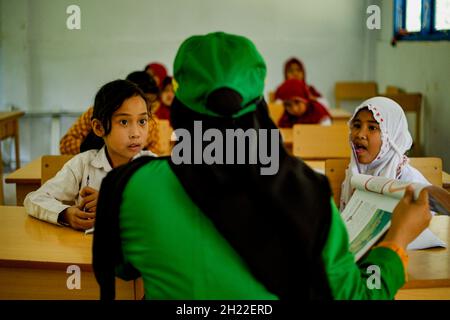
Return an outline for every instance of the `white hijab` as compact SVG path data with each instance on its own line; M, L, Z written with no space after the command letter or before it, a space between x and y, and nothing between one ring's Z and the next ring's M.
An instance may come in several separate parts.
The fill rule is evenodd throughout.
M353 152L352 152L349 166L346 171L346 177L341 188L340 211L343 211L353 192L350 182L353 175L359 173L376 176L398 179L401 174L403 167L408 164L408 159L405 154L411 147L412 143L412 139L408 130L408 126L405 114L399 104L389 98L383 97L374 97L365 101L359 106L355 110L352 117L348 123L350 128L353 119L360 110L364 108L369 109L380 126L382 143L380 151L375 160L370 163L365 165L359 163ZM352 144L351 139L349 135L350 144Z

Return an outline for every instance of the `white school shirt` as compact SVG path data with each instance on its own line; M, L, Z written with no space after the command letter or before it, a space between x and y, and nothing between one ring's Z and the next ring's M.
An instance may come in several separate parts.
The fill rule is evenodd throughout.
M78 192L87 185L99 191L102 180L112 169L106 155L105 146L99 150L90 150L79 154L70 159L54 177L48 181L37 190L28 194L24 201L24 205L26 212L30 215L42 220L59 225L57 221L60 212L71 206L63 203L64 202L79 204L82 199ZM142 156L157 156L150 151L140 151L133 159Z

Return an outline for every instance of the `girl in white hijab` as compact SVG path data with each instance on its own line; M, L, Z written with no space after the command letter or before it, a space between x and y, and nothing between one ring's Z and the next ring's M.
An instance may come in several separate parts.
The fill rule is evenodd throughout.
M353 175L359 173L421 183L430 184L419 171L408 164L409 160L405 154L411 147L412 143L412 139L408 129L406 117L401 107L394 101L385 97L375 97L364 101L361 105L356 108L352 117L349 122L350 130L350 143L352 151L350 164L346 171L346 177L341 187L340 211L343 211L353 192L350 182Z

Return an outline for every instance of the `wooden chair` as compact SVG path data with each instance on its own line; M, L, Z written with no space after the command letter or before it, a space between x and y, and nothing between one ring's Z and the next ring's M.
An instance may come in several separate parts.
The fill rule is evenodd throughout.
M293 125L293 155L303 159L316 160L334 158L348 158L350 154L349 137L348 127L345 125L339 124L328 126L304 124Z
M325 160L325 174L329 180L330 185L336 205L339 207L340 201L341 186L345 178L345 172L348 166L350 160L348 158L344 159L329 159ZM410 164L422 173L427 180L434 185L442 187L442 159L433 157L420 157L418 158L410 158Z
M343 182L345 178L345 172L348 166L350 159L348 158L341 159L329 159L325 160L325 174L328 179L335 203L339 209L340 202L340 198L341 188Z
M161 151L160 157L161 156L163 156L170 155L173 143L171 141L171 137L173 130L168 120L163 120L155 119L157 125L159 136L159 143Z
M421 147L420 143L421 131L421 112L422 98L422 94L418 93L401 93L397 94L388 94L382 95L397 102L403 109L406 114L411 113L415 114L415 128L413 140L414 141L413 148L413 155L417 156L421 155Z
M396 86L395 86L390 85L386 87L385 94L389 95L392 94L402 94L406 92L402 89Z
M378 94L378 90L376 82L335 82L335 96L336 108L341 108L341 102L345 100L364 100L375 96Z
M41 185L45 183L48 180L55 176L58 171L62 168L65 163L73 157L73 155L43 155L41 161Z
M442 187L443 183L442 176L442 159L435 157L410 157L410 165L420 171L428 181L432 184L437 186Z
M268 109L269 115L272 120L275 124L276 125L278 125L278 122L282 116L284 112L284 107L282 103L277 103L273 102L268 104Z

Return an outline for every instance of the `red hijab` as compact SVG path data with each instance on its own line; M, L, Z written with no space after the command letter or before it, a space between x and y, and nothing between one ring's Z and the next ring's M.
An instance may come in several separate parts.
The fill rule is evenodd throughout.
M276 90L275 97L276 99L287 100L291 100L295 97L299 97L307 100L307 109L305 113L300 116L295 116L290 114L285 110L277 126L283 128L291 127L295 124L318 124L325 118L330 116L330 115L324 106L320 103L310 99L309 90L304 81L296 79L288 79Z
M286 61L284 68L284 76L285 80L289 80L287 78L287 72L289 67L293 64L297 64L300 68L303 74L303 80L306 84L306 72L304 66L304 64L298 59L293 57ZM312 86L308 86L308 87L310 94L314 96L315 97L321 97L322 95Z
M163 65L159 63L151 63L146 66L145 70L146 72L149 68L151 70L153 74L157 76L159 80L159 84L160 90L162 87L162 83L165 78L166 78L167 74L167 70L164 65Z

